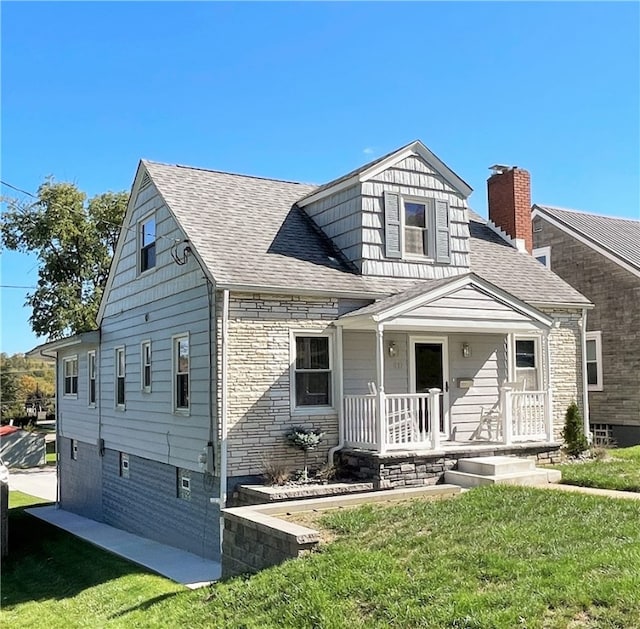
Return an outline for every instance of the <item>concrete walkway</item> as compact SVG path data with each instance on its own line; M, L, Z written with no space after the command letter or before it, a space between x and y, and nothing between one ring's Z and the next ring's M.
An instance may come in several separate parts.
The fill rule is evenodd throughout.
M597 496L621 499L636 500L640 500L640 493L634 492L611 490L602 489L577 486L565 484L552 483L541 487L569 492L580 493Z
M26 508L26 512L97 546L192 589L200 588L220 579L221 573L221 566L219 562L208 560L191 553L147 539L52 506Z

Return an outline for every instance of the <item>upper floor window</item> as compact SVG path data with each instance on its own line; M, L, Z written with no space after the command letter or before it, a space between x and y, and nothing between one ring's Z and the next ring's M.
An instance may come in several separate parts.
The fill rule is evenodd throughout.
M96 355L95 350L87 352L88 390L88 406L96 406L96 378L97 374Z
M64 396L77 396L78 390L78 359L77 355L72 357L64 358L63 361L64 394Z
M385 233L385 257L399 259L406 258L414 261L422 259L440 264L451 264L450 229L450 208L447 200L428 197L406 197L396 192L384 191Z
M332 360L330 342L330 338L327 334L319 335L309 335L301 334L295 336L295 355L293 363L294 376L293 381L295 407L331 406L332 402Z
M597 391L603 391L602 363L602 343L600 331L586 332L586 366L588 390Z
M151 341L144 341L141 345L141 388L143 392L151 392Z
M140 273L155 267L156 262L156 230L155 217L150 217L140 223L140 231L139 235L140 249Z
M121 347L115 349L115 399L116 407L123 410L125 406L125 375L126 369L125 348Z
M174 337L173 342L173 351L174 357L173 361L174 375L174 411L182 412L188 411L190 406L190 388L189 384L190 368L189 337L188 335Z
M547 268L551 268L550 260L551 256L551 247L547 246L533 249L532 254L534 258Z
M411 255L418 255L428 257L431 255L429 220L427 203L420 203L412 201L404 201L404 252Z

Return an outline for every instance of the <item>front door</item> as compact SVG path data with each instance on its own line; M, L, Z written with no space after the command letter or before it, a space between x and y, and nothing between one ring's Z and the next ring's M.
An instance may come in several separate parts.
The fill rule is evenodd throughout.
M446 339L416 339L412 341L413 353L412 388L415 393L427 393L429 389L436 388L441 389L439 427L442 434L448 439L447 419L448 415L448 379L446 357Z

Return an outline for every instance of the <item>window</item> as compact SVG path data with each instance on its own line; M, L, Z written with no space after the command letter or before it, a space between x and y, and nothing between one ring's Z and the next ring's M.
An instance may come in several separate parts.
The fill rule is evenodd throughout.
M144 341L141 345L141 388L143 392L151 392L151 341Z
M404 200L404 252L410 255L431 256L431 246L429 240L430 235L429 228L429 211L427 202L417 202Z
M77 460L78 450L78 443L76 439L72 439L71 442L71 451L70 455L72 460Z
M87 354L88 387L88 405L92 407L96 405L96 351L89 351Z
M125 405L125 373L126 369L125 356L125 347L116 348L115 353L115 402L117 408L124 409Z
M174 402L176 411L188 411L190 402L189 397L189 366L190 361L189 350L189 336L179 336L173 338L173 345L174 387Z
M139 235L140 245L140 272L144 272L156 266L156 231L155 218L151 217L140 223L140 231Z
M295 407L331 406L332 402L331 379L332 380L330 338L326 335L301 336L295 336L294 382L295 398Z
M614 444L612 425L606 424L594 424L590 426L593 438L593 445L598 446L610 446Z
M537 339L516 339L515 344L515 357L516 381L520 382L524 382L525 389L534 391L538 389L539 384L538 379L538 344Z
M593 391L603 391L602 363L602 354L601 331L586 332L586 366L588 390Z
M185 500L191 500L191 490L190 486L191 478L191 474L189 470L180 468L177 468L177 494L178 498Z
M129 478L130 467L129 464L129 455L121 452L120 455L120 476L124 478Z
M547 268L551 268L550 260L551 256L551 247L547 246L545 247L537 248L533 249L532 254L534 258Z
M64 394L64 396L68 396L77 397L78 389L78 360L77 356L67 358L63 359Z

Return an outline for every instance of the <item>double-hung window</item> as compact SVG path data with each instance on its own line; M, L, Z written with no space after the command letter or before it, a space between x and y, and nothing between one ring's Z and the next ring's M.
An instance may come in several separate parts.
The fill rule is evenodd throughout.
M430 233L429 224L431 211L429 201L420 202L404 200L404 250L406 254L419 256L430 257L431 253Z
M140 254L140 273L144 272L154 267L156 263L156 228L155 217L150 217L140 222L139 232Z
M121 347L115 349L115 399L116 407L120 409L125 409L125 379L126 367L125 348Z
M92 407L96 406L96 398L97 394L96 387L97 372L96 357L96 350L87 352L87 362L88 384L88 405Z
M602 363L602 340L600 331L586 332L586 366L588 390L593 391L603 391Z
M294 392L295 407L300 408L332 405L332 358L330 338L328 335L307 335L302 333L295 335L295 355L293 363L294 379Z
M190 373L190 361L189 338L188 334L173 337L173 358L174 380L174 410L179 413L188 413L190 406L190 387L189 383Z
M77 355L72 357L64 358L63 361L64 394L64 396L77 396L78 390L78 359Z
M151 391L151 341L144 341L141 345L141 387L142 391L147 393Z
M539 373L538 340L534 338L515 339L515 357L516 379L519 382L524 382L525 390L536 391L539 387Z

